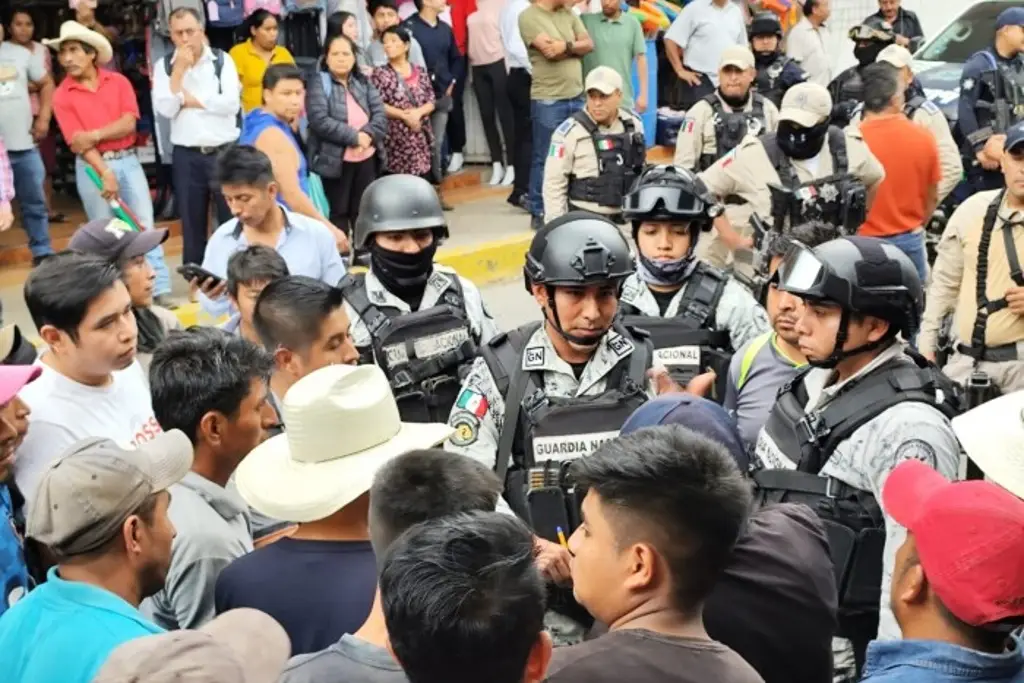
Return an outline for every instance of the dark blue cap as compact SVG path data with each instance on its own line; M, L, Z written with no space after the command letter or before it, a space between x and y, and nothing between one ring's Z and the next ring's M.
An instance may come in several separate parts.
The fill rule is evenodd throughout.
M1004 146L1004 151L1010 151L1021 146L1024 142L1024 121L1011 126L1007 131Z
M996 31L1008 26L1024 26L1024 7L1011 7L1001 12L996 19Z
M675 393L656 398L639 407L627 420L623 426L620 433L624 435L646 427L669 425L677 425L687 428L725 447L743 471L749 467L749 457L744 447L734 420L724 408L706 399L688 393Z

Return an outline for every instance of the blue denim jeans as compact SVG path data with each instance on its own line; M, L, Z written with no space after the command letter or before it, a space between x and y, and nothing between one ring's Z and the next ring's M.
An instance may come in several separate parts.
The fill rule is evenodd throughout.
M917 270L923 287L926 281L928 268L924 234L924 231L915 231L891 236L887 236L883 238L906 254L914 264Z
M919 640L873 641L868 647L862 683L1019 683L1024 677L1024 642L1015 635L1013 649L1000 654L990 654L943 642Z
M557 127L573 114L583 108L584 102L583 97L561 100L531 100L532 133L533 137L532 160L530 171L529 200L528 204L531 215L543 216L544 212L542 192L545 161L548 155L552 136Z
M143 229L150 230L154 228L154 211L148 182L141 164L136 156L131 155L105 161L107 165L115 175L120 189L120 197L139 220ZM113 216L113 212L108 202L102 196L99 190L89 178L85 170L87 165L79 156L76 160L76 187L89 221ZM154 295L162 295L171 293L170 274L165 262L162 247L158 247L145 255L155 273Z
M29 247L33 258L53 253L48 227L49 220L44 191L44 185L46 178L46 172L39 150L35 148L29 150L8 152L14 180L16 200L20 210L22 226L28 237Z

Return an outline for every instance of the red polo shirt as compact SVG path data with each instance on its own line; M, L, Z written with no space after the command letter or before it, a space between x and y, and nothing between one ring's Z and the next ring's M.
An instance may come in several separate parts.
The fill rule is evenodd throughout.
M477 11L476 0L449 0L448 4L451 12L452 28L458 49L461 55L465 56L467 52L468 31L467 22L468 16ZM468 77L464 75L462 79L467 81Z
M70 140L78 132L95 130L109 125L126 113L132 114L137 120L140 116L138 103L134 89L126 77L119 73L99 69L97 89L92 91L70 77L65 77L55 91L53 99L53 111L64 139L70 144ZM126 150L135 146L136 136L134 132L120 139L102 141L96 148L101 152Z

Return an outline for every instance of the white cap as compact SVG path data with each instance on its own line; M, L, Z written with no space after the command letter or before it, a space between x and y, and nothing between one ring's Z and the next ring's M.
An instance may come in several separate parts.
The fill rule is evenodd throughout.
M884 62L901 69L910 66L913 60L913 56L907 48L896 44L892 44L884 48L877 56L876 62Z
M746 45L732 45L725 49L722 54L719 65L719 69L729 66L733 66L742 70L753 69L755 66L755 59L751 50Z
M831 96L826 88L815 83L805 82L794 85L786 92L781 103L780 112L780 120L792 121L809 129L830 118L833 104Z

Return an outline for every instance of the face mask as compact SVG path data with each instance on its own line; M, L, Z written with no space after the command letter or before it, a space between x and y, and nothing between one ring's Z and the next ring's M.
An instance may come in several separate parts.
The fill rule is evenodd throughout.
M777 134L777 142L784 153L790 158L801 160L809 159L817 155L822 149L829 127L829 123L827 119L821 123L811 128L804 128L790 121L779 121Z
M861 66L866 66L874 63L880 53L886 45L874 41L863 45L858 45L854 47L854 55Z
M415 253L396 252L382 248L373 240L370 247L371 266L375 274L387 290L400 297L404 294L422 290L433 268L433 261L438 242L435 240L422 251Z
M654 261L647 258L643 254L639 254L638 275L646 284L660 286L669 286L678 285L685 281L691 273L692 267L694 261L692 255L693 249L691 248L686 255L681 258L669 261Z

